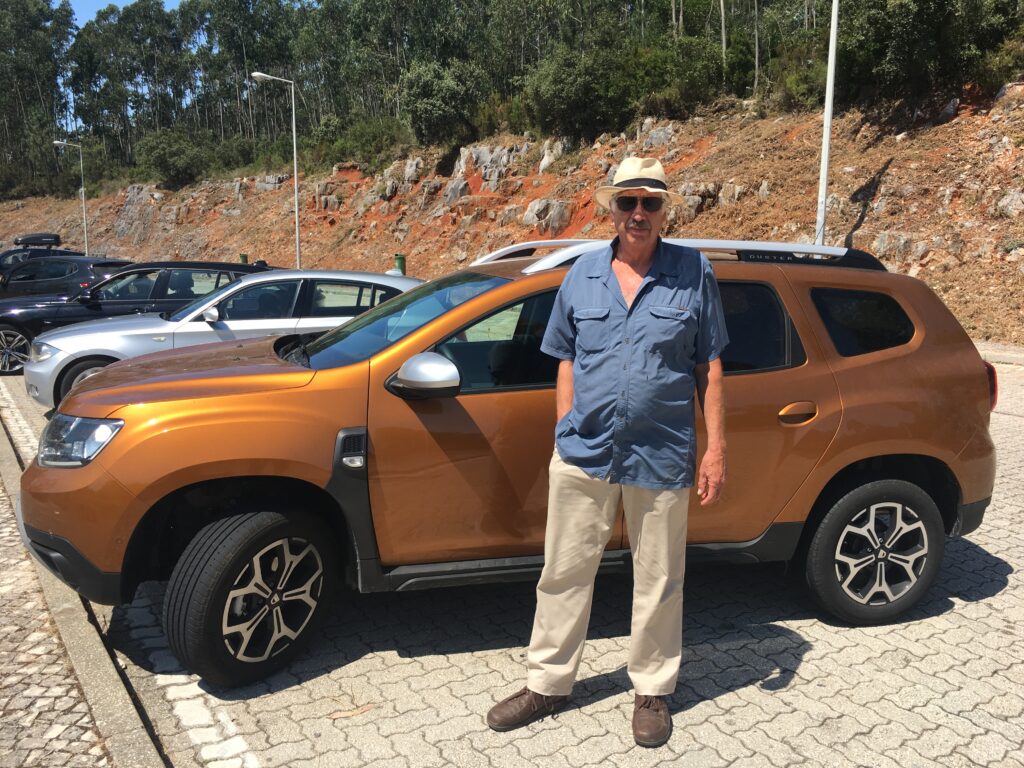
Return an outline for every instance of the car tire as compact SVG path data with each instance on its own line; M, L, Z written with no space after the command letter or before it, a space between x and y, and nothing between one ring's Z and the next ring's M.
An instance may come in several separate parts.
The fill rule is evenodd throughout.
M11 325L0 324L0 375L17 375L23 372L24 365L28 361L32 337L28 332Z
M208 524L197 533L178 560L168 584L164 601L163 622L169 646L185 668L215 685L230 687L258 680L281 668L303 647L331 603L337 584L336 550L332 532L322 521L297 511L282 512L262 511L230 516Z
M58 405L68 394L78 382L110 365L114 361L94 359L90 360L83 360L70 366L61 374L56 401Z
M823 518L812 538L806 561L806 580L817 603L840 619L855 625L872 625L892 621L918 603L936 579L944 553L945 532L941 515L933 499L918 486L905 481L889 479L867 483L842 497Z

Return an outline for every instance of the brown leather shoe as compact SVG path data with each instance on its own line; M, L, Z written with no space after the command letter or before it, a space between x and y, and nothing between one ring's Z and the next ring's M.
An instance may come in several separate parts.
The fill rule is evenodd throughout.
M547 715L553 714L562 708L568 700L569 696L547 696L536 693L524 687L522 690L498 703L488 712L486 720L489 728L500 732L509 731L526 725Z
M672 722L665 698L660 696L650 696L636 695L632 726L635 741L637 745L645 747L658 747L666 743L672 733Z

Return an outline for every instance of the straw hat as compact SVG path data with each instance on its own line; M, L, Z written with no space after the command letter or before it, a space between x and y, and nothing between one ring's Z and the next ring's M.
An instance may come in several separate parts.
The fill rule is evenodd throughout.
M611 199L618 194L631 191L642 191L659 194L671 205L677 205L683 202L682 196L669 190L664 170L660 162L654 158L629 157L623 160L616 171L612 185L600 186L593 195L597 203L606 208L611 208Z

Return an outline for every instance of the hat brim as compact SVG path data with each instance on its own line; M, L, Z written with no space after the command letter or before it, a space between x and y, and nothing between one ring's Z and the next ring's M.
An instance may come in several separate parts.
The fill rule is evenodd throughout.
M611 209L611 199L618 194L628 194L641 191L662 196L670 205L680 205L683 201L683 197L677 193L655 187L642 186L627 187L609 185L598 187L594 194L595 201L604 208Z

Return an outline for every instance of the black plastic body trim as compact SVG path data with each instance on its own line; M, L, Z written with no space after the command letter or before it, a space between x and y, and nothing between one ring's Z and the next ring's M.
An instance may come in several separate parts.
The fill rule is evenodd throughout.
M384 576L389 590L406 591L446 586L455 586L528 580L538 578L543 565L543 555L527 556L417 565L403 565L386 570ZM803 523L774 523L758 538L745 542L697 544L687 546L687 559L698 562L709 561L753 564L789 560L795 554L803 529ZM631 556L629 550L613 550L604 553L598 573L626 572L631 569Z
M957 518L950 536L960 536L968 534L979 528L983 520L987 508L991 502L991 496L978 501L966 504L957 504Z
M368 450L368 436L366 427L341 429L337 434L333 460L333 471L325 489L336 501L341 509L352 540L355 553L354 572L350 571L349 575L359 592L387 591L389 587L383 577L372 517L368 486L367 454ZM356 441L361 447L361 451L346 453L343 448L346 438L361 437ZM361 459L361 466L351 466L345 463L345 459L354 460Z
M121 574L117 572L105 572L98 569L67 540L26 525L25 532L30 551L45 567L87 599L94 602L109 605L117 605L124 602L121 592Z

